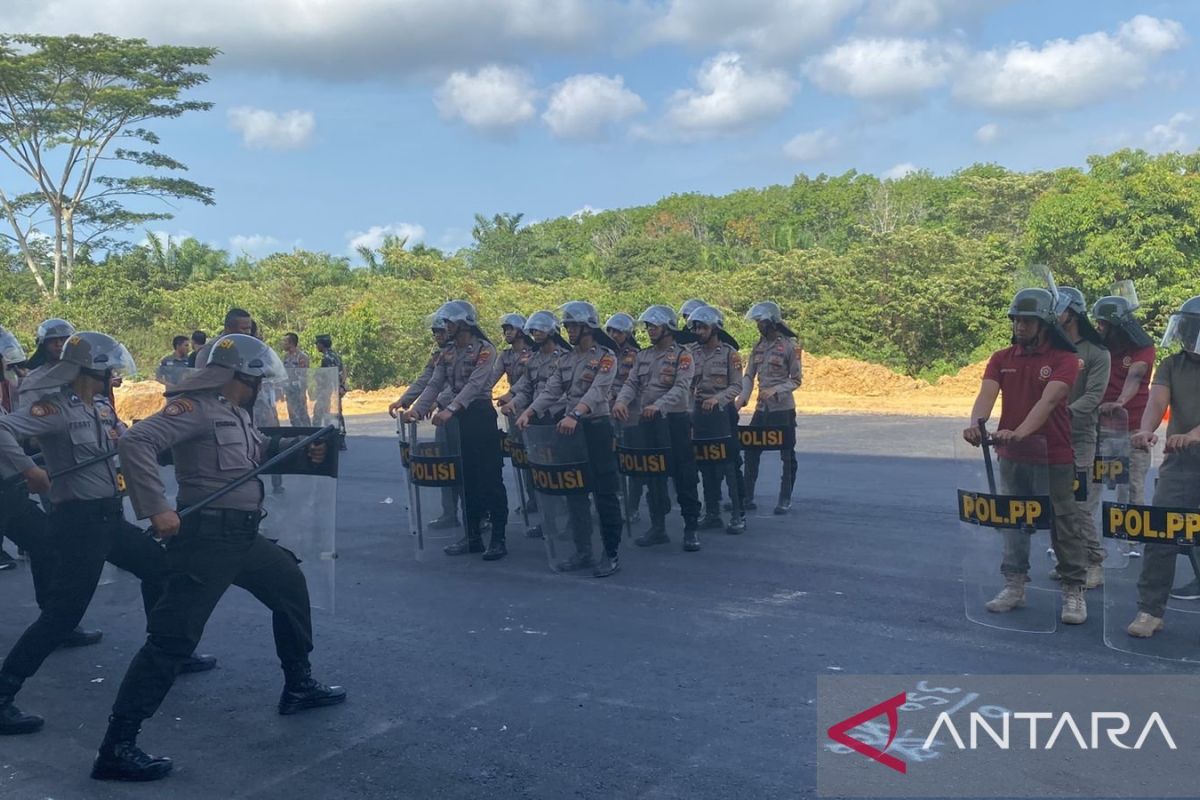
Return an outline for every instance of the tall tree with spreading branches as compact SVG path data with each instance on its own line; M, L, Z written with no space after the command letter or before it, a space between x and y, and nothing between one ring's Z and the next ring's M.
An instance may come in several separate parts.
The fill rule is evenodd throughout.
M100 34L89 36L0 35L0 154L15 166L21 189L12 191L0 184L0 211L13 232L3 236L16 246L43 294L50 298L70 289L75 259L88 248L110 248L116 243L111 234L172 217L170 201L186 199L212 205L213 189L172 174L187 170L183 163L154 149L160 138L144 124L211 108L210 102L180 99L185 92L209 80L207 74L192 68L206 66L220 52L216 48L149 45L146 41ZM128 203L138 199L158 199L164 206L151 210L134 210Z

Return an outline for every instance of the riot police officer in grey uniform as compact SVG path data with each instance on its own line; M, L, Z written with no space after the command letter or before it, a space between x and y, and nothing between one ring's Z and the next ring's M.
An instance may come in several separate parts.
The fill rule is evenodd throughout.
M572 301L562 305L561 314L573 350L560 357L543 390L518 420L518 426L523 429L529 425L534 416L543 414L555 404L566 410L557 424L557 431L564 436L583 435L586 443L594 501L601 525L601 534L605 552L598 563L591 551L590 533L591 521L585 496L568 500L576 539L577 553L557 566L564 571L574 571L594 567L593 576L607 577L619 570L618 551L622 527L617 466L613 445L613 432L609 414L609 389L616 367L615 345L601 329L597 310L592 304L584 301Z
M116 451L118 438L125 429L106 397L109 384L116 377L135 371L133 360L126 349L109 335L86 331L70 337L59 361L44 371L31 389L40 398L27 409L0 418L0 476L23 475L31 492L48 493L53 504L49 519L55 552L53 577L48 599L39 617L22 635L0 667L0 734L32 733L42 727L42 718L20 712L13 704L14 695L81 620L95 592L106 560L140 578L144 605L148 616L162 594L167 570L161 546L125 520L116 464L109 458L66 473L68 469ZM17 437L38 437L49 472L65 473L53 480L25 454ZM182 653L177 666L199 672L216 664L212 658L190 659L196 642Z
M182 520L167 498L158 465L158 453L170 449L179 486L177 508L194 505L260 464L267 441L254 427L251 413L263 380L283 381L287 373L271 347L248 335L230 333L217 340L209 352L207 366L167 390L168 405L127 432L118 443L130 499L139 518L149 518L157 535L166 541L166 556L170 571L163 594L149 615L147 640L131 662L113 706L108 727L93 767L92 778L107 780L146 781L165 777L172 770L171 760L147 755L135 743L142 722L157 711L173 684L180 664L192 651L219 600L232 584L247 590L272 611L274 637L285 680L278 707L280 715L344 702L346 694L342 687L324 685L312 679L309 658L312 647L311 612L307 584L293 554L259 534L264 490L261 480L250 480ZM324 460L327 444L311 445L308 456L316 463Z
M700 505L697 489L698 476L691 437L689 416L694 368L693 357L686 347L675 340L681 334L673 308L653 304L638 318L646 327L652 346L639 352L632 372L617 398L612 410L613 418L622 423L631 418L631 408L640 409L640 425L645 428L646 442L670 448L669 468L684 521L683 549L689 551L700 550L700 543L697 533ZM669 542L665 527L665 517L670 505L663 481L650 483L649 500L652 527L634 543L643 547Z
M41 379L45 372L59 362L67 340L77 332L75 326L62 318L51 318L40 323L35 333L35 352L25 365L29 372L19 386L18 408L26 409L38 399L37 392L33 387L42 385Z

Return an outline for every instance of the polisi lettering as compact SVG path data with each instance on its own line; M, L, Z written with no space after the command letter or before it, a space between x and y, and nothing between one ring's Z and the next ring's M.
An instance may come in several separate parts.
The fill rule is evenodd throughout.
M412 475L414 482L426 482L438 484L456 482L458 478L457 473L457 463L451 460L445 461L436 461L416 460L412 462Z
M777 429L741 429L739 432L740 440L743 446L749 448L765 448L780 447L784 446L784 431Z
M698 443L694 444L695 461L711 461L718 462L727 460L727 448L725 442L719 442L715 443Z
M560 468L533 467L531 471L531 475L536 488L548 492L565 492L582 490L586 488L584 474L581 469L573 468L564 469Z
M628 452L619 452L620 465L622 470L629 473L667 473L666 457L661 454L640 454Z

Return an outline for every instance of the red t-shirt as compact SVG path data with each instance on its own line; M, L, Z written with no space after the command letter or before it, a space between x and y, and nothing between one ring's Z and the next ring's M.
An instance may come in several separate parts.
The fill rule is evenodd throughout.
M1147 364L1147 369L1141 380L1137 393L1124 405L1128 415L1129 428L1134 431L1138 429L1149 398L1149 389L1156 353L1154 344L1139 348L1135 347L1115 348L1110 349L1111 365L1109 382L1102 403L1115 402L1119 396L1131 367L1134 363L1141 362Z
M1030 352L1017 345L993 353L985 370L984 378L999 382L1002 396L1002 411L998 429L1016 430L1038 402L1050 381L1061 381L1069 387L1075 383L1079 369L1079 360L1077 354L1052 347L1046 342ZM1036 434L1045 437L1047 464L1074 464L1068 396L1064 395L1043 426Z

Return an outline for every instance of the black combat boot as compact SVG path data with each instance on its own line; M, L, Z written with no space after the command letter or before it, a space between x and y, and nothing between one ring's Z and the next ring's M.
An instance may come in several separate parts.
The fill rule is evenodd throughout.
M140 721L110 715L108 728L93 765L91 775L92 779L137 782L155 781L164 778L171 772L173 764L169 758L152 756L141 750L135 742L140 730Z
M444 553L449 556L457 556L469 554L481 553L485 552L485 547L483 543L481 535L478 531L468 532L467 536L455 543L444 547Z
M507 555L506 542L506 531L504 525L493 525L492 532L487 549L483 554L482 559L488 561L493 561L501 559Z
M217 660L214 656L208 655L199 655L194 653L180 664L177 674L181 675L186 674L191 674L209 671L215 668L217 664Z
M59 645L61 649L81 647L95 645L101 641L103 633L97 630L84 630L78 626L68 634Z
M327 686L313 679L309 665L302 665L289 665L284 667L285 685L280 698L278 710L281 715L291 715L303 710L339 704L346 700L346 692L342 686Z
M694 519L687 519L685 523L682 546L684 551L692 552L699 551L701 547L697 532L697 521Z
M617 554L605 554L595 566L593 570L593 576L598 578L607 577L619 571L620 567Z
M651 526L639 537L635 539L635 545L642 547L646 547L660 544L669 543L670 539L665 530L665 518L652 518Z
M35 715L23 713L15 706L13 702L23 683L22 679L0 673L0 735L17 735L33 733L41 729L44 723L43 718Z
M730 524L726 527L726 534L737 535L744 533L746 529L745 515L734 513L731 516Z
M719 512L715 510L715 505L708 509L699 524L700 529L719 529L724 527L724 522Z

